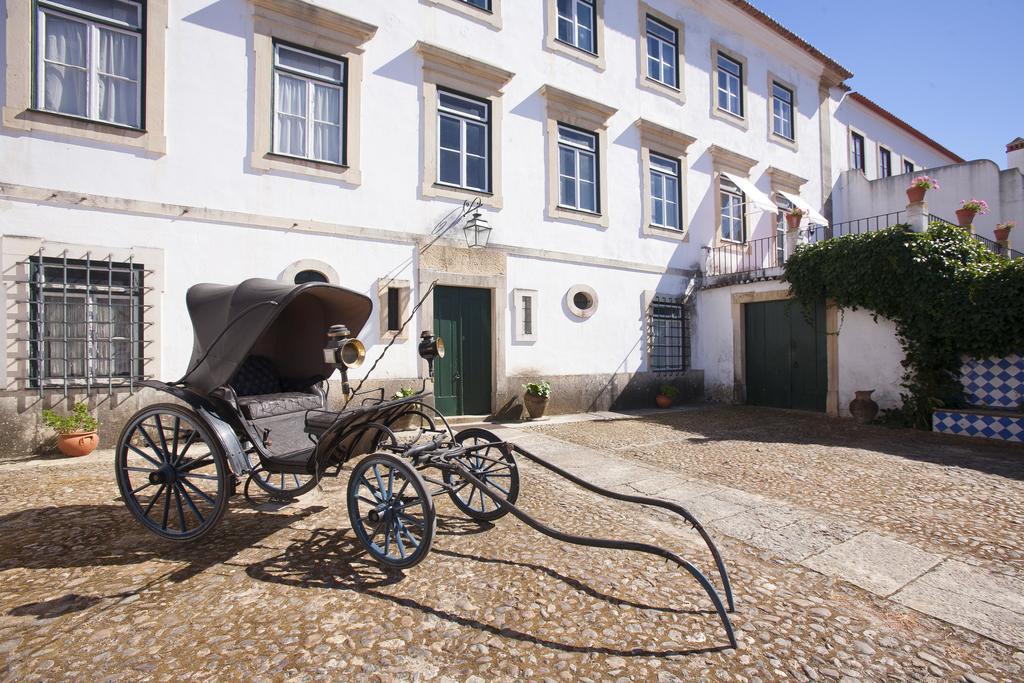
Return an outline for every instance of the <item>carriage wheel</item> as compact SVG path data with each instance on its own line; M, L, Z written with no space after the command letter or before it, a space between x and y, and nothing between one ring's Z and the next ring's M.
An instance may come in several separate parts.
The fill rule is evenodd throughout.
M246 458L252 468L250 475L251 480L261 489L276 499L291 499L302 495L312 490L317 485L317 478L309 474L283 473L270 472L260 466L257 457L251 453L247 453Z
M515 504L519 493L519 476L514 457L509 449L496 446L491 446L453 458L480 480L503 494L509 503ZM473 519L484 521L493 521L504 516L509 511L501 507L474 485L466 481L456 472L446 469L443 474L445 483L450 487L449 496L459 509ZM501 442L500 438L488 430L476 428L461 430L455 437L456 441L465 446L470 446Z
M151 531L164 538L179 541L194 540L209 532L218 522L226 510L231 487L231 473L219 442L212 438L200 419L192 410L174 404L156 404L137 413L124 429L118 441L115 465L117 482L124 502L135 518Z
M366 457L354 467L347 488L348 510L352 527L360 542L375 559L386 566L397 568L409 568L420 562L429 551L435 531L435 512L432 499L420 474L408 463L391 454L377 453Z

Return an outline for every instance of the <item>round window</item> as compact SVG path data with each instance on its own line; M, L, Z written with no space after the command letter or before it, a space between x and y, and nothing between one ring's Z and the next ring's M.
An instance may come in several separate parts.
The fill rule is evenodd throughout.
M565 297L565 304L570 313L576 317L582 319L590 318L596 311L598 302L597 295L593 288L586 285L576 285L568 290Z
M329 281L328 277L323 273L319 271L310 269L299 271L294 277L294 284L304 284L312 282L324 283L328 283Z

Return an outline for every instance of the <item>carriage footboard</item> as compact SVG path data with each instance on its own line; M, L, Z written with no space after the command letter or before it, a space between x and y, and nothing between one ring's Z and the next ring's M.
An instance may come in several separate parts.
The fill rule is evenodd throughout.
M671 551L651 544L581 536L559 531L542 523L506 500L502 494L478 478L458 460L452 460L449 465L465 480L474 485L495 503L535 530L557 540L577 545L640 552L661 557L686 570L702 587L713 604L727 634L731 648L737 645L730 619L720 597L707 577L691 563ZM732 594L726 571L716 547L696 519L680 506L656 499L617 493L594 485L511 443L506 445L516 453L593 492L609 498L663 508L683 516L701 535L710 548L720 574L729 604L729 612L734 608Z

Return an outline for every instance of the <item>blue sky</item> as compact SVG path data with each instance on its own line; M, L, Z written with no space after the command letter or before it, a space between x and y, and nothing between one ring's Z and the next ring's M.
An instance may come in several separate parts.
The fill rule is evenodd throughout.
M1024 0L931 0L911 2L896 0L749 0L758 7L854 73L849 83L852 87L966 159L988 158L1005 167L1005 144L1024 133Z

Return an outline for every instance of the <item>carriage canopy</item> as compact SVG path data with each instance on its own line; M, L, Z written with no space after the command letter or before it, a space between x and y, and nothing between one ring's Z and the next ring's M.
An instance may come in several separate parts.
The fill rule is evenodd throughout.
M334 366L324 363L322 353L328 328L335 324L345 324L356 337L371 314L372 302L368 297L348 289L324 283L291 284L269 279L252 278L236 285L196 284L187 291L186 304L192 323L194 335L193 349L188 369L180 382L198 393L206 394L230 381L239 367L251 353L270 359L283 377L326 379L334 370Z

